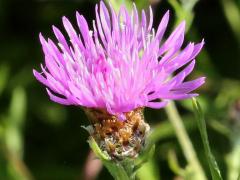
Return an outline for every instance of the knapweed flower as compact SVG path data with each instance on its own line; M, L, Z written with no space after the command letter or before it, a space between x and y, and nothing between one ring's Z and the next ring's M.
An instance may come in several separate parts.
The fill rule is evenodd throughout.
M40 33L40 39L45 57L45 66L41 65L42 72L33 71L35 77L47 87L47 91L51 100L60 104L81 106L86 108L88 113L91 109L100 110L108 115L103 117L98 116L98 119L112 119L105 117L113 116L115 124L104 129L103 136L107 136L109 130L110 134L126 120L130 121L131 113L135 111L137 112L144 107L157 108L161 108L167 105L168 100L186 99L198 95L191 92L200 86L205 82L203 77L190 81L184 81L194 68L195 62L195 58L200 51L204 43L203 41L197 44L191 43L182 48L184 38L185 22L182 22L171 34L165 41L163 37L165 33L169 19L169 11L164 15L157 29L153 29L153 16L151 8L149 10L149 20L143 10L140 18L138 12L135 6L130 14L123 5L117 14L111 6L109 11L102 1L100 5L96 5L96 19L93 23L93 30L90 29L84 17L77 12L76 17L79 30L75 30L67 18L63 16L63 24L69 38L65 38L58 28L53 25L53 31L59 43L55 43L50 39L46 40ZM138 130L139 124L144 124L143 132L148 129L142 120L137 120L137 122L130 123L129 127L135 132L134 128ZM124 133L126 139L133 133L128 128ZM142 119L140 114L137 119ZM102 130L103 125L98 127Z

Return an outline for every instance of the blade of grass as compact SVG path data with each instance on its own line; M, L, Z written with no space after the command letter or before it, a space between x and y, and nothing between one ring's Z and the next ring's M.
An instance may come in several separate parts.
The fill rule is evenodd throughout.
M207 132L206 125L203 113L201 109L200 105L194 97L192 100L194 111L197 121L198 126L200 133L204 148L205 153L209 166L211 173L212 179L215 180L222 180L222 177L219 168L215 159L213 155L212 154L209 143Z
M176 135L177 138L182 149L184 155L188 163L191 168L192 173L194 176L195 177L191 179L198 180L204 180L206 179L205 174L199 161L192 143L189 136L183 123L183 121L178 111L174 102L173 101L169 101L168 105L165 108L169 120L174 128Z

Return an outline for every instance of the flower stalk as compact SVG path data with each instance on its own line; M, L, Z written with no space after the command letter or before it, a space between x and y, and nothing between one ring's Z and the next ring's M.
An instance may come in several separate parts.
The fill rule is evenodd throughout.
M174 127L177 138L183 151L184 156L185 156L187 161L195 176L194 175L194 179L199 180L206 180L206 177L202 168L200 164L196 154L194 148L188 135L186 131L182 120L177 110L174 102L172 101L170 101L168 105L167 105L165 109L170 122L171 122L172 126Z
M92 136L91 135L88 141L88 142L91 148L95 154L101 161L108 170L110 174L114 177L115 180L133 180L135 179L134 164L130 159L126 159L123 161L113 161L106 153L101 150L96 142Z

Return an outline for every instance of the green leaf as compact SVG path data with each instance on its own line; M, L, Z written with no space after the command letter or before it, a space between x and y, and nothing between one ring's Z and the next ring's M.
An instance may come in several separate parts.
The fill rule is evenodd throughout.
M209 166L211 173L212 179L215 180L222 180L221 174L219 168L215 159L211 151L209 143L208 138L207 132L206 125L203 113L199 103L198 102L194 97L192 100L194 111L197 121L198 126L200 133L204 148L205 153Z

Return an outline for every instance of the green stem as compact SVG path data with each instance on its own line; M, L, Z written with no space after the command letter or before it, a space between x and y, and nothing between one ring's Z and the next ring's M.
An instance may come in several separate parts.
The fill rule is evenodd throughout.
M132 161L127 159L120 162L111 160L109 156L107 155L101 150L96 142L93 137L90 136L88 142L91 148L95 154L101 161L106 168L108 169L109 173L113 176L115 180L133 180L135 179L134 164Z
M103 163L108 170L110 174L114 177L115 180L133 180L126 172L126 171L123 167L122 165L117 163L113 165L112 163L111 165L108 163L104 163L103 161Z
M133 171L134 165L133 167L133 162L128 161L124 162L119 162L102 160L102 161L104 165L108 170L110 174L114 177L115 180L135 180L135 173Z
M188 135L186 131L180 116L177 110L174 102L170 101L168 105L167 105L165 109L169 119L173 126L175 130L176 135L184 154L184 155L193 171L195 176L194 179L199 180L206 180L206 177L200 164L197 158L195 151Z

